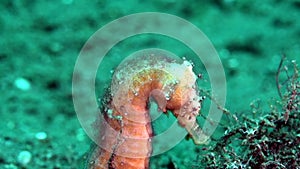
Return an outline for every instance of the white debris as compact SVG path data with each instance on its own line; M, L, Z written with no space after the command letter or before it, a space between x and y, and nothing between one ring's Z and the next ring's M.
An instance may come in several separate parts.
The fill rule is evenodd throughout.
M29 81L28 80L21 77L17 78L14 82L14 85L19 89L25 91L29 90L31 87L31 85Z
M18 162L23 165L26 165L31 161L32 155L29 151L21 151L18 156L17 159Z
M47 133L43 132L39 132L35 134L35 138L41 141L48 139L47 138Z

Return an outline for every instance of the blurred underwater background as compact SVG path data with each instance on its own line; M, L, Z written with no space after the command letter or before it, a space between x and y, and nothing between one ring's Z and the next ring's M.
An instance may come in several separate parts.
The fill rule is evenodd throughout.
M72 101L72 79L75 62L86 41L99 29L111 21L130 14L142 12L160 12L175 15L192 23L204 33L214 46L222 62L226 74L227 86L226 108L230 114L224 115L220 124L210 143L206 145L194 145L192 140L183 140L171 150L150 159L150 168L158 169L169 168L183 169L198 168L300 168L300 138L299 97L300 87L297 64L300 60L300 0L267 0L263 1L255 0L238 1L234 0L196 0L182 1L168 0L164 1L126 0L122 1L92 0L87 1L79 0L1 0L0 5L0 105L0 119L0 168L8 169L27 168L84 168L90 160L89 155L93 148L93 143L80 125ZM203 65L186 45L177 40L161 35L144 34L134 36L120 42L109 51L99 68L96 80L96 95L101 98L105 93L105 88L109 87L114 69L124 58L135 51L147 48L161 48L172 52L178 56L193 61L195 74L204 74L199 81L199 88L209 89L209 78ZM209 112L209 98L203 101L202 113ZM162 130L165 126L155 122L154 130ZM281 97L278 91L278 85L283 86ZM161 121L175 120L166 116ZM199 122L204 121L201 115Z

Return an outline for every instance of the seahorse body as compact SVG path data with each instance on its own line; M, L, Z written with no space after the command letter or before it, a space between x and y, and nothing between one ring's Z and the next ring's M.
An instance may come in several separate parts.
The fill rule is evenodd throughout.
M180 61L160 53L156 53L148 54L146 53L141 55L126 59L115 71L112 82L111 91L111 100L104 115L105 119L110 127L106 126L101 128L102 132L100 135L102 144L106 149L100 149L97 158L91 168L102 169L145 169L149 168L149 159L152 151L151 138L153 134L149 112L147 105L149 101L149 98L153 98L157 103L160 109L164 112L170 109L177 118L180 125L186 128L196 144L200 144L206 142L208 138L204 135L196 122L196 117L200 109L199 99L195 85L196 77L192 70L191 64L186 61Z

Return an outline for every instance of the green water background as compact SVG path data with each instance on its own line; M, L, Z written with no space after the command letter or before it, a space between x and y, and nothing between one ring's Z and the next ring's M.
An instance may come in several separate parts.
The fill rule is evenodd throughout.
M77 57L83 45L92 34L107 23L122 16L139 12L162 12L176 15L191 22L204 32L211 41L219 54L226 72L227 84L227 101L226 106L231 112L246 113L250 109L249 104L254 100L259 99L266 103L263 109L267 109L269 100L278 99L275 81L275 76L282 52L286 55L288 59L296 59L299 63L300 47L300 24L299 20L300 10L300 2L295 0L285 1L281 0L251 1L217 0L211 1L141 1L106 1L54 0L50 1L4 0L0 2L0 93L0 119L0 168L77 168L84 162L83 156L90 151L91 142L82 129L77 119L72 102L71 84L73 68ZM187 47L176 41L163 37L147 35L140 35L122 42L113 48L108 55L106 63L98 70L96 94L101 96L104 87L108 85L111 78L111 72L120 60L132 52L144 48L155 47L167 49L182 57L193 59L193 54ZM151 159L151 168L171 168L175 164L180 168L190 168L202 147L193 145L191 140L184 140L170 151ZM28 90L22 90L16 86L16 80L22 78L27 80L32 87ZM23 151L31 152L31 158L29 163L24 164L19 154ZM47 135L47 139L39 139L37 134L44 131ZM200 64L196 73L206 72ZM208 110L205 105L203 111Z

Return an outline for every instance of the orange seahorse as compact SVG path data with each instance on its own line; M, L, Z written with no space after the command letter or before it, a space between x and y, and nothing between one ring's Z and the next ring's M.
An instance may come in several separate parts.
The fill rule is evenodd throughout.
M88 168L101 169L145 169L149 168L149 158L152 152L151 138L153 134L148 106L149 98L154 99L160 109L164 112L170 110L177 119L179 124L186 129L193 139L195 144L204 144L208 139L196 122L196 118L200 110L201 106L196 85L196 76L192 70L192 66L189 62L176 59L159 52L145 53L126 58L115 71L112 82L110 94L110 98L105 108L104 117L108 125L102 125L99 138L101 146L94 155L94 162Z

